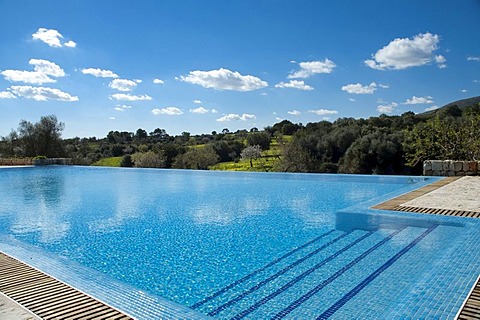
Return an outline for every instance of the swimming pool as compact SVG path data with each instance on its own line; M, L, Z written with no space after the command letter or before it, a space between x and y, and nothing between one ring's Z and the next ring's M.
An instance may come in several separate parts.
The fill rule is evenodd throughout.
M60 167L0 169L0 249L141 319L215 316L222 319L263 318L379 318L453 318L479 271L479 256L476 244L479 234L476 219L423 215L369 210L369 206L432 182L435 178L302 174L209 172L199 171Z

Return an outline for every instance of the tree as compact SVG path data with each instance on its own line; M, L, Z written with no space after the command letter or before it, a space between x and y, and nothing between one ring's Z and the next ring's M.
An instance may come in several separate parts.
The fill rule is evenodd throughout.
M419 123L410 130L405 132L405 136L404 147L406 151L407 165L414 166L426 160L465 160L467 161L480 159L480 115L470 114L461 118L447 117L443 117L438 116L423 123Z
M173 163L174 168L194 169L207 170L209 166L216 164L218 161L218 156L215 151L211 145L207 145L203 147L198 147L190 148L183 154L178 155L175 159Z
M133 165L132 158L130 154L127 154L123 156L121 161L120 164L121 167L132 167Z
M148 168L161 168L165 167L165 160L166 160L164 155L155 153L153 151L149 151L147 152L135 153L132 157L133 162L135 167Z
M138 140L142 141L146 140L146 139L148 135L146 130L140 128L136 131L135 136L135 138Z
M262 150L266 150L270 149L270 145L271 139L269 134L265 132L254 132L247 135L247 142L249 146L259 145L260 146Z
M402 173L403 167L403 151L401 143L402 133L388 134L384 132L378 131L359 138L350 146L341 160L338 171L342 173L371 174L398 174Z
M0 156L3 157L15 157L21 155L22 149L19 147L18 134L15 130L11 130L10 134L4 137L1 137L0 152Z
M39 155L49 157L59 157L64 155L64 151L63 142L61 138L61 133L64 129L64 123L58 121L55 115L51 115L47 116L42 116L38 123L33 124L25 120L21 120L18 129L18 136L24 151L24 155L28 157L33 157Z
M246 148L242 150L241 155L241 159L245 160L249 160L251 169L253 166L253 160L255 160L261 157L261 152L262 150L260 146L258 145L253 145L251 146L247 146Z

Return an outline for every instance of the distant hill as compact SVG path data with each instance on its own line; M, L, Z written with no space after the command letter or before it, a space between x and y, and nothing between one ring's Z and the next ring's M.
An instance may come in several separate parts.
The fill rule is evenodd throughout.
M473 97L452 102L445 105L440 108L422 113L417 116L424 117L431 117L435 115L443 110L456 105L457 106L461 109L463 109L466 107L480 104L480 96L476 96L478 97Z

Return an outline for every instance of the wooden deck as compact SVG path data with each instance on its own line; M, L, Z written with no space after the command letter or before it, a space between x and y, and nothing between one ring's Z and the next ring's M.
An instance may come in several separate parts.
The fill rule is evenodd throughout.
M0 291L42 319L94 319L125 320L133 318L57 280L42 272L0 252Z
M459 312L457 315L456 319L463 320L467 320L480 319L480 276L479 276L470 293Z
M480 212L472 211L455 210L432 208L428 208L405 206L403 204L414 199L430 192L446 185L460 178L461 177L447 177L415 190L372 207L374 209L408 212L445 215L454 216L476 218L480 218Z

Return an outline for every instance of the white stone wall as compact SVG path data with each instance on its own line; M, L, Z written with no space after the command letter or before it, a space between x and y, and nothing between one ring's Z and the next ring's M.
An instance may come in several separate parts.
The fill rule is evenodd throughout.
M426 160L423 164L423 175L428 176L464 176L477 175L480 167L479 163L476 161L465 161L443 160Z

